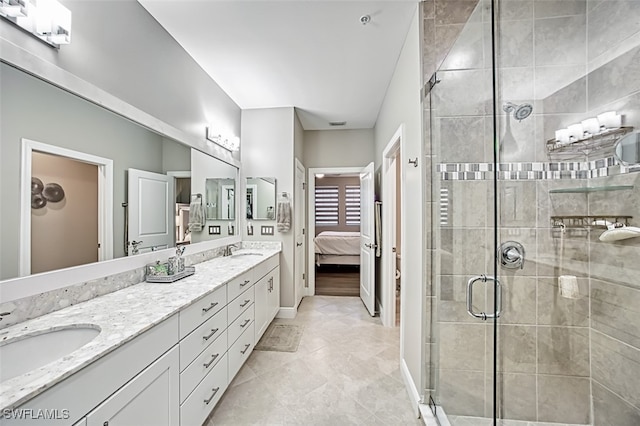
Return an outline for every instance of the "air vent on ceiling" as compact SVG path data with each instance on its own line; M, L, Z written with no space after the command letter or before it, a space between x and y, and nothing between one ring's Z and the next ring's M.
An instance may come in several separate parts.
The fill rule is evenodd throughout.
M332 126L342 126L346 125L346 121L335 121L333 122L329 122L329 125Z

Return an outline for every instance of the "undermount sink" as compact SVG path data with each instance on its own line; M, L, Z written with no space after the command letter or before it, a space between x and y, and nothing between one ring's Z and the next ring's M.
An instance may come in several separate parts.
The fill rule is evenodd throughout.
M264 254L263 253L253 252L238 252L240 253L235 253L231 255L232 258L236 258L250 256L264 256Z
M0 343L0 382L16 377L45 365L51 362L70 354L88 343L100 334L101 328L95 325L84 324L63 327L41 331L14 338Z

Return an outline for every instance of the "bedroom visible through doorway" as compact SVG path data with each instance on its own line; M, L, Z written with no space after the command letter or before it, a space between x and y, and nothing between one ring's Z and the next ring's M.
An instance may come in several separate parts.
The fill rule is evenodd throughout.
M313 236L315 283L315 294L329 296L358 296L360 291L360 181L359 174L353 173L338 173L334 174L315 174L314 202L315 232Z

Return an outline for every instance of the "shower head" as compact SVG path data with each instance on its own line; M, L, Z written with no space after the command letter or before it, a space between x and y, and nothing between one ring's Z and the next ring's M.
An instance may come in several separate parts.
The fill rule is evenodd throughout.
M531 114L533 110L533 106L529 103L525 103L520 105L516 105L510 102L508 102L503 105L503 110L507 113L513 112L514 117L519 121L521 121L527 118Z

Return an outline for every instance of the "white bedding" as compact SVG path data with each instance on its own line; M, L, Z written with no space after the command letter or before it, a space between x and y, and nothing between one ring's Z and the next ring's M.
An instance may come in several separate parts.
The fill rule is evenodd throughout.
M315 237L314 241L316 254L349 255L360 255L360 232L354 232L323 231Z

